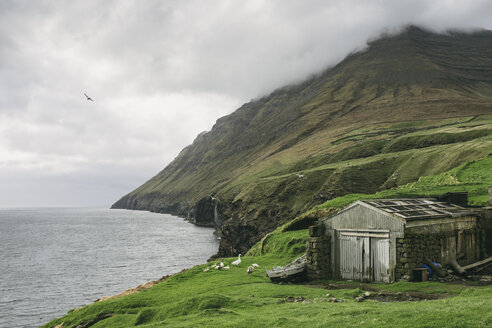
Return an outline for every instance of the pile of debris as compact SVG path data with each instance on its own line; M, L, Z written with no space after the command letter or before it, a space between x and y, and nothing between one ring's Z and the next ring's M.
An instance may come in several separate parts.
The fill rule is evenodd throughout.
M455 260L450 262L448 269L443 268L440 264L430 261L426 261L424 265L414 270L414 275L411 280L416 281L438 281L442 282L463 281L472 280L487 283L492 283L492 256L483 260L464 266L460 266ZM409 276L406 280L410 280Z
M492 256L483 260L463 267L465 271L468 278L478 281L486 283L492 283Z

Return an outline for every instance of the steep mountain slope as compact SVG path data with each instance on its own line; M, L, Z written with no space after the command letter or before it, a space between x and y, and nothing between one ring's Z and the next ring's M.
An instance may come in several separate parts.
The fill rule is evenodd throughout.
M387 37L371 42L365 51L352 54L336 66L301 84L280 89L267 96L244 105L233 113L218 120L210 132L200 134L192 144L184 149L173 162L149 181L114 204L113 208L142 209L175 214L190 218L198 224L216 225L222 233L220 251L222 255L244 252L263 235L308 209L329 199L349 193L372 193L417 180L420 176L441 173L468 161L486 156L492 148L492 32L434 34L415 27L410 27L399 35Z

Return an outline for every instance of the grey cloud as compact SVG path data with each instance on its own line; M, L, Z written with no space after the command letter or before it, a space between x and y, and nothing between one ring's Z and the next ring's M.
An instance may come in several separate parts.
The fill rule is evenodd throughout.
M134 0L108 1L0 0L0 177L4 183L0 186L1 206L11 204L109 204L159 171L202 131L210 129L217 118L231 112L242 103L270 92L286 84L297 82L338 62L351 51L365 48L367 40L384 33L393 33L405 25L414 23L438 31L454 28L467 29L492 27L492 4L488 1L354 1L326 1L318 0L296 1L260 1L192 0L188 1ZM93 96L95 103L85 101L84 91Z

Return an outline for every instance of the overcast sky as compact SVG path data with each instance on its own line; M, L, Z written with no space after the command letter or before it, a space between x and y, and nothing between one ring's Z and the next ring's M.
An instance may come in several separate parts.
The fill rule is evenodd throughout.
M266 94L283 85L297 82L338 62L355 49L363 49L367 40L385 31L394 31L410 23L441 31L451 28L492 28L492 2L467 0L355 1L300 0L296 1L144 0L92 0L48 1L0 0L0 207L21 206L108 206L143 183L163 168L202 131L209 130L218 118L232 112L243 103ZM93 98L94 102L87 101L84 92Z

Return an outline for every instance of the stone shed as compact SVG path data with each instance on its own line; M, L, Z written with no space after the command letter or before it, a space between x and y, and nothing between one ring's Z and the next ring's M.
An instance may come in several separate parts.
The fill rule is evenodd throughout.
M412 274L413 269L428 261L434 261L444 265L456 259L462 266L479 260L482 236L477 228L477 215L471 210L452 204L440 201L436 198L416 198L414 199L381 199L356 201L337 214L322 221L317 225L310 228L310 236L307 243L307 273L309 279L332 278L348 279L389 283Z

